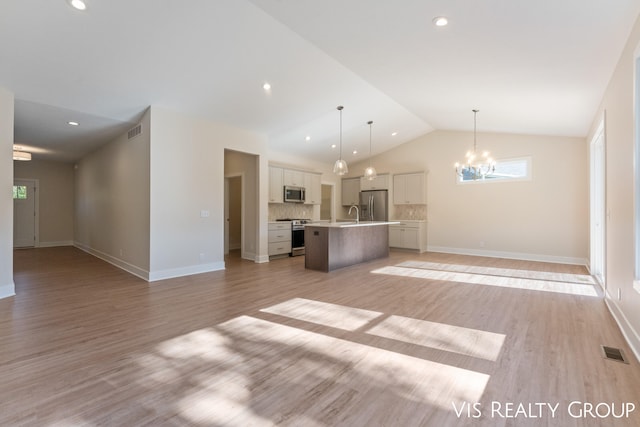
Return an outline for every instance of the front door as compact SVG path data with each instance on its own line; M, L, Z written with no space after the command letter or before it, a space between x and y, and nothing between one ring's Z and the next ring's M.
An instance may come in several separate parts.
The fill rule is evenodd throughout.
M14 211L14 226L13 230L14 240L14 247L18 248L27 247L34 247L36 243L36 184L34 180L15 180L13 189Z

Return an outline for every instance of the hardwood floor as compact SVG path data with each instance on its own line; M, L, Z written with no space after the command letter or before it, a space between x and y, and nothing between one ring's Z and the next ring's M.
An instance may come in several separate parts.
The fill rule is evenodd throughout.
M390 258L326 273L304 270L304 257L287 258L260 265L230 256L226 270L149 284L72 247L14 251L16 296L0 300L0 426L54 426L242 426L283 425L310 426L640 426L640 368L583 267L430 253L392 252ZM624 349L630 365L602 359L600 344ZM636 410L618 419L624 406L628 401Z

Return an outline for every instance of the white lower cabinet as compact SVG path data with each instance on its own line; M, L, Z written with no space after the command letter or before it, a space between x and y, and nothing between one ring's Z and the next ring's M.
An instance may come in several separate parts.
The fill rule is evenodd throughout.
M288 254L291 252L291 222L287 221L282 221L280 222L269 223L268 228L268 255L272 256Z
M416 250L420 252L425 252L427 249L427 226L426 221L400 221L400 224L394 224L389 226L389 247Z

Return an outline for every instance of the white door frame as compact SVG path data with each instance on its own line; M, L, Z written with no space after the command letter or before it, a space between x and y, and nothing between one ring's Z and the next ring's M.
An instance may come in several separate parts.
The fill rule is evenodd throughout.
M33 247L40 247L39 234L39 179L21 178L14 178L14 186L18 182L28 182L30 186L34 189L33 193L34 201L34 243ZM16 218L14 218L14 223L16 222Z
M590 272L598 281L606 292L606 195L606 147L605 118L603 117L590 143Z

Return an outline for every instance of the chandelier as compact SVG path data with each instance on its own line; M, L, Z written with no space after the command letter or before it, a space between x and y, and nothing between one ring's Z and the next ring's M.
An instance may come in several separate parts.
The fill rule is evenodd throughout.
M495 172L495 161L490 156L490 154L487 150L478 155L477 148L476 121L476 117L479 110L475 109L473 110L474 116L474 139L473 150L467 151L465 161L462 165L456 161L455 168L456 173L463 181L483 179L490 173Z

